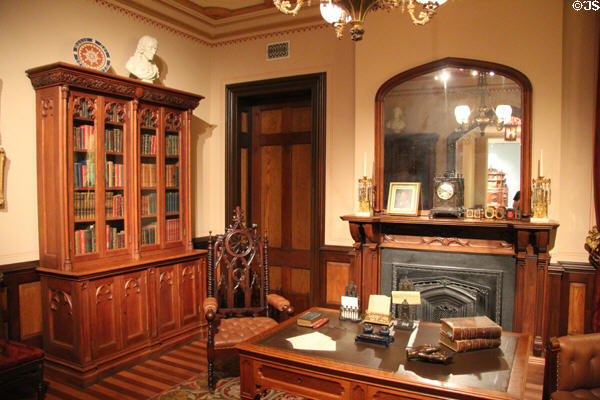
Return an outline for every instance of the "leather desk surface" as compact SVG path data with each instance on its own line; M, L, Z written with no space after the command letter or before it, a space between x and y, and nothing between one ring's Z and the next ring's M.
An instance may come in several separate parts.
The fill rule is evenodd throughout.
M455 353L451 364L445 365L419 361L406 361L406 348L409 343L413 346L438 343L441 325L421 322L416 330L410 331L395 330L394 335L395 341L387 347L380 345L359 342L355 344L355 336L362 331L362 324L338 320L338 311L319 309L330 321L318 329L297 326L295 318L287 321L251 343L243 344L238 347L240 354L256 355L260 353L268 358L273 356L287 360L292 364L322 367L323 372L330 367L340 372L357 373L376 379L381 378L388 381L408 381L462 392L465 387L469 391L495 392L502 398L518 398L523 389L527 366L529 346L528 336L523 334L503 332L501 347L464 353ZM331 337L336 343L336 351L295 350L287 339L296 336L317 331ZM453 352L441 345L444 352Z

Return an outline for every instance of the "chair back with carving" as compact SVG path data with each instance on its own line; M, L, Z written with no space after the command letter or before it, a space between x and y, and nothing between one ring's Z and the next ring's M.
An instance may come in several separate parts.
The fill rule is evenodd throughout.
M234 211L232 224L228 226L224 234L209 238L209 246L207 280L207 291L208 297L214 297L217 301L219 314L223 317L270 316L266 299L269 293L268 244L265 232L264 244L261 240L256 224L247 227L243 210L238 206Z

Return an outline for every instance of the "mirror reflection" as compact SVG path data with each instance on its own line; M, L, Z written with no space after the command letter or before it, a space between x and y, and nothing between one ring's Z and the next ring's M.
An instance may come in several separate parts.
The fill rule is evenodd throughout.
M383 200L387 202L390 182L421 182L421 210L432 209L433 177L449 172L460 174L464 180L464 208L483 208L487 205L513 207L513 199L520 193L521 159L522 92L518 83L494 71L471 68L446 67L414 77L395 86L383 97L384 129L384 172Z

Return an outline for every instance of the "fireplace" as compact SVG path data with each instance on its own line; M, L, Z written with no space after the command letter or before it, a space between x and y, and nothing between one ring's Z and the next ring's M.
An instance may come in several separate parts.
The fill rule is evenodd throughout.
M461 253L384 248L381 252L381 293L390 295L392 290L397 290L401 280L408 278L421 294L421 305L415 307L415 319L423 321L439 322L440 318L486 315L502 326L504 331L512 331L513 323L515 276L515 257L510 255ZM393 314L397 316L398 310L394 309Z

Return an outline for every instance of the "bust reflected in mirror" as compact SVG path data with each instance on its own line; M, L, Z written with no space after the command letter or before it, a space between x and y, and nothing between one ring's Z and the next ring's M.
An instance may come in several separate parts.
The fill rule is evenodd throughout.
M509 67L480 61L459 59L443 59L397 75L384 84L377 93L376 160L376 178L379 209L387 201L390 182L421 182L421 215L434 208L437 192L448 198L448 192L435 187L435 178L449 174L460 177L464 186L460 208L511 207L516 194L529 198L529 167L530 137L529 133L530 83L524 75ZM452 212L456 217L462 214Z

